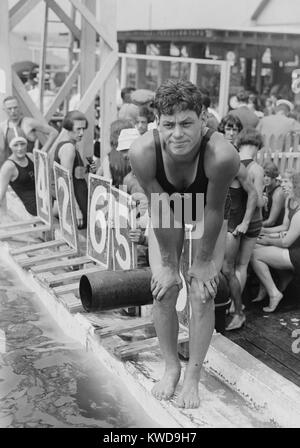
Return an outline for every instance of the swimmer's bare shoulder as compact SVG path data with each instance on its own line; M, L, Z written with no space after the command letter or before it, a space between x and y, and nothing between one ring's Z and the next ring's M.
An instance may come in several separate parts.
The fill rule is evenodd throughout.
M148 184L155 179L156 173L156 161L155 144L154 140L153 131L149 131L136 140L132 143L129 153L130 161L132 169L138 180L140 184L143 188L147 188Z

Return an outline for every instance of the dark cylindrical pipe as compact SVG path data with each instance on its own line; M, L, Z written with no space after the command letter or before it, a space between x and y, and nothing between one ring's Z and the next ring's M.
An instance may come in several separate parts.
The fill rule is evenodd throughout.
M153 300L150 288L151 272L149 268L141 268L137 269L120 271L101 271L94 273L87 273L81 277L79 288L81 301L84 309L89 312L94 311L102 311L126 307L146 305L151 304Z

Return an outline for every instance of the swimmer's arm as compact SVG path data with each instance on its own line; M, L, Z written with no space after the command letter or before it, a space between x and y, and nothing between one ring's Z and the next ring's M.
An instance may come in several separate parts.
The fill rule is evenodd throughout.
M59 151L59 157L61 166L62 166L69 171L72 176L73 174L73 168L74 164L75 156L74 146L70 143L67 143L61 147ZM74 197L76 210L79 211L80 209L75 196Z
M14 174L14 166L11 161L3 164L0 171L0 209L2 212L6 212L6 203L5 199L7 190L9 183L12 179Z
M28 124L29 124L31 128L46 135L48 135L48 137L45 143L42 148L42 151L48 152L58 135L58 131L53 127L47 124L42 123L38 120L31 118L28 119Z
M259 165L257 163L253 169L253 173L252 171L253 178L253 182L256 189L258 195L257 204L258 207L263 207L264 205L263 191L264 189L264 172L263 168Z
M246 167L242 164L240 164L240 166L237 177L244 190L246 191L247 195L247 202L245 214L243 218L243 224L244 224L248 227L252 217L255 209L257 205L258 195L255 188L248 175L248 173Z
M263 220L263 226L266 227L272 227L276 221L280 213L282 208L284 205L284 201L285 199L284 194L280 188L278 188L274 191L272 205L268 219L267 218L264 222Z
M288 201L288 197L285 202L285 212L283 222L282 224L274 227L266 227L268 228L263 227L261 233L266 235L269 234L288 230L290 224L288 214L289 216Z

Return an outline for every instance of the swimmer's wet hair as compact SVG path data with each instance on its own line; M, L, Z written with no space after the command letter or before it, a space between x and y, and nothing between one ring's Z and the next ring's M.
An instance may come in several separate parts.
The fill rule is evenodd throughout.
M154 106L159 117L163 114L166 115L173 115L175 112L188 110L195 111L198 117L199 117L202 110L203 98L200 89L195 85L189 81L181 80L167 80L159 86L155 93Z

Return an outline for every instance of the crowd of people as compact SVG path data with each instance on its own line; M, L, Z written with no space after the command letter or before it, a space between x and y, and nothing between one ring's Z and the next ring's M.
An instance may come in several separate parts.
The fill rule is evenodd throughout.
M291 116L294 105L284 98L277 99L275 106L258 109L256 96L243 90L236 95L235 106L221 120L210 106L209 92L202 91L191 82L167 80L154 93L143 89L125 88L122 92L123 104L118 112L118 119L111 123L109 152L97 163L92 160L87 169L80 154L79 145L89 124L85 115L78 110L68 111L61 125L67 132L67 138L55 146L56 130L35 120L22 116L17 98L7 97L3 105L8 117L0 126L0 210L5 212L5 196L9 184L17 194L30 214L36 215L34 175L32 156L32 147L42 147L37 142L37 130L48 137L41 149L54 152L54 160L72 173L74 187L78 228L84 229L87 224L87 171L112 179L112 185L126 190L138 204L137 228L131 230L130 237L138 246L139 266L150 265L152 272L151 288L154 300L153 313L154 322L165 364L165 372L162 379L152 390L156 399L168 399L173 395L180 376L180 364L177 353L178 322L175 305L182 282L179 271L185 224L193 224L196 233L201 220L202 236L191 240L193 257L189 272L189 297L192 309L190 328L190 357L178 403L182 407L195 407L199 405L198 386L200 370L210 342L214 326L214 311L213 300L217 295L221 275L227 283L232 301L231 318L226 327L227 331L236 330L242 327L246 320L242 296L250 270L259 279L259 290L253 302L259 302L268 296L270 304L262 309L266 314L275 311L291 278L300 272L300 173L293 171L280 173L273 161L261 166L257 161L257 154L271 135L280 136L300 131L300 123ZM184 200L188 194L192 199L191 223L183 222L183 218L176 216L172 195L179 193ZM164 209L171 215L169 228L162 227L161 208L157 209L151 205L152 194L160 194ZM200 201L204 210L202 214L197 213ZM57 213L53 188L53 212Z

